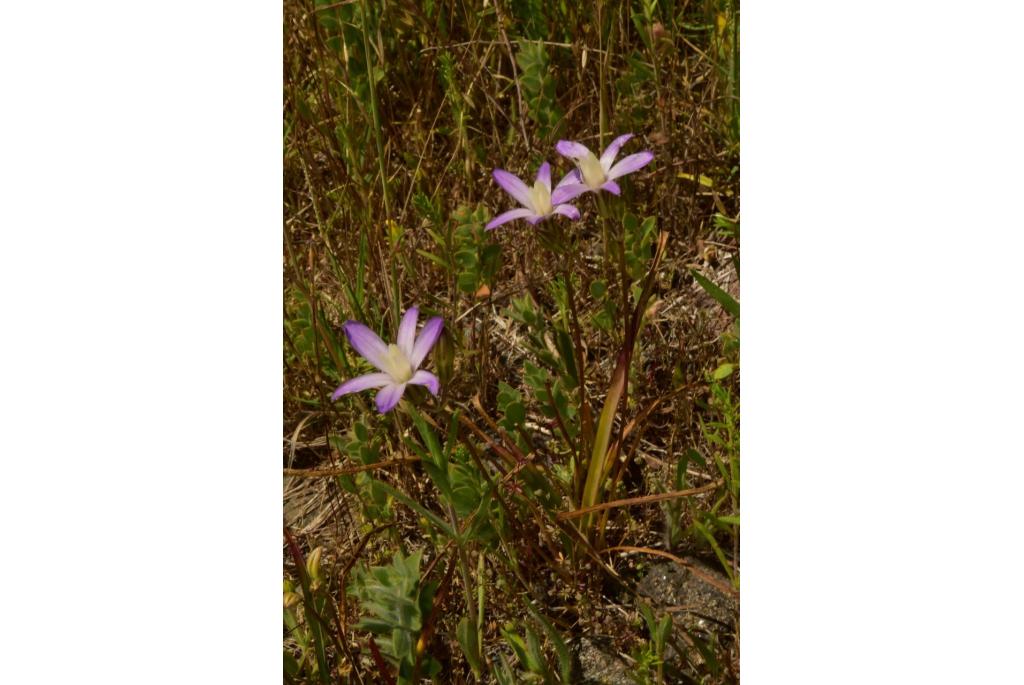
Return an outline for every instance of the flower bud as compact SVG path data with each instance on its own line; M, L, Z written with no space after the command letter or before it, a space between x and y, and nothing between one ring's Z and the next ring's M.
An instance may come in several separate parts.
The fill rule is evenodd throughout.
M311 552L306 561L306 566L307 572L311 579L316 580L320 580L320 566L323 549L322 547L317 547Z
M433 350L433 358L437 372L438 377L443 388L449 383L453 375L454 357L454 346L450 332L446 326L442 332Z
M396 249L404 234L404 230L396 221L389 219L386 222L389 243L392 250Z

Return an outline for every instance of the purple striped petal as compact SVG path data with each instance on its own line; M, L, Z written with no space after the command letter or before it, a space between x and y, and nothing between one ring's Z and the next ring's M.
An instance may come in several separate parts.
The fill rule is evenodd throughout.
M541 181L546 187L550 194L551 188L551 180L550 165L546 160L539 168L536 179Z
M566 185L582 183L579 170L578 169L574 169L563 177L555 187L556 190Z
M654 156L652 152L648 151L638 153L629 155L618 162L608 171L607 176L611 180L636 171L651 162Z
M535 215L527 218L527 222L531 225L535 225L541 222L548 217L541 215Z
M405 355L408 358L411 354L415 338L416 328L418 317L418 307L413 306L406 311L399 326L397 337L397 344L399 348Z
M615 195L621 195L621 190L618 184L614 181L609 180L604 183L600 188L611 193Z
M427 321L420 333L413 348L412 354L409 359L413 369L417 369L437 341L443 328L443 319L440 317L433 317Z
M407 383L425 386L430 391L432 395L436 396L439 391L439 379L433 374L423 370L418 370Z
M578 220L580 217L580 211L575 206L568 204L560 204L553 209L553 213L562 215L574 220Z
M620 150L625 143L633 137L633 133L629 133L620 136L613 140L611 144L606 148L600 159L603 170L607 174Z
M335 401L344 395L368 389L381 387L393 383L392 378L387 373L372 373L356 377L345 382L334 391L331 396L331 400Z
M376 395L375 401L378 411L382 414L386 413L396 406L403 396L406 384L391 384L383 387Z
M533 209L521 208L511 210L507 211L499 215L490 221L485 227L486 230L491 230L503 224L516 219L535 216Z
M348 320L342 327L352 347L364 358L381 371L385 370L387 355L387 345L370 329L358 321Z
M493 176L496 182L519 203L525 207L531 207L531 200L528 186L520 179L516 176L508 172L501 169L494 169Z
M590 190L588 185L581 183L572 183L555 189L551 197L551 201L553 205L559 205L567 202Z
M577 159L586 157L590 152L587 147L575 141L559 140L556 145L556 151L563 156Z

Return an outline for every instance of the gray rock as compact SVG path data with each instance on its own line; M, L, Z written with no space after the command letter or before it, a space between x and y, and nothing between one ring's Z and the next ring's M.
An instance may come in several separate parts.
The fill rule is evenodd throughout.
M710 577L723 586L730 586L726 576L694 559L684 559L699 570L699 574L674 562L659 563L651 567L637 586L638 593L650 600L653 607L669 611L673 616L676 625L704 635L712 633L724 635L735 631L739 607L736 598L724 592L701 576Z
M629 676L630 669L622 659L612 653L611 648L606 648L588 638L582 638L577 653L579 664L579 673L582 678L581 685L635 685L635 681Z

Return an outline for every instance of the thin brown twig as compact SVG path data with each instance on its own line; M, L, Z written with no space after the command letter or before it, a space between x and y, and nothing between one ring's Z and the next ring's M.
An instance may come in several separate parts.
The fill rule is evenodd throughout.
M323 477L332 477L344 475L350 475L366 471L395 466L407 463L420 461L420 457L404 457L375 463L349 467L341 467L322 469L306 469L284 468L282 473L286 477L314 478Z
M653 503L683 497L706 493L714 490L725 483L720 479L712 483L695 488L623 499L607 502L566 512L559 513L557 517L560 520L567 520L580 517L593 512L620 507Z
M437 46L428 46L420 49L420 53L441 50L448 50L454 48L465 47L472 45L486 45L490 46L503 44L501 41L485 40L471 40ZM551 41L530 41L539 43L543 45L564 48L570 48L574 47L574 43L566 43ZM592 52L603 55L605 51L592 47L584 46L588 52ZM355 0L348 0L351 2Z
M675 555L664 551L651 548L622 545L624 546L609 547L602 551L605 553L610 553L618 551L641 553L659 556L670 560L689 569L693 574L706 582L710 585L731 596L736 597L740 594L736 589L726 584L701 570L695 565Z
M509 39L503 25L503 20L502 11L499 3L495 0L494 6L497 17L497 26L510 60L513 73L517 96L519 111L519 122L524 143L527 147L527 150L532 152L533 147L530 142L525 126L524 118L526 116L521 87L519 78L518 69Z

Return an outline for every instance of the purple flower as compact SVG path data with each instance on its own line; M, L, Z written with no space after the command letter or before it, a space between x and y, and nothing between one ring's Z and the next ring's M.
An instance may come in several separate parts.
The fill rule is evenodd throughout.
M550 165L545 161L539 169L534 185L531 189L518 177L501 169L494 169L493 174L495 181L523 207L504 212L493 219L486 225L486 229L491 230L509 221L524 217L532 226L555 214L560 214L574 220L579 219L580 211L572 205L552 202L552 192L550 170ZM569 175L560 182L555 191L571 180Z
M633 134L624 134L612 141L599 159L586 147L578 142L561 140L556 145L556 150L562 155L576 162L578 169L571 173L576 175L571 181L566 177L552 195L551 201L556 204L569 201L585 192L595 192L603 190L619 195L621 191L615 179L638 170L649 163L653 158L653 152L645 151L629 155L613 165L615 158L624 144L633 137Z
M345 382L334 391L330 399L336 400L343 395L371 388L381 388L375 399L378 411L383 414L397 406L408 383L426 386L435 397L439 390L439 379L433 374L418 368L437 341L443 328L443 320L439 317L430 318L416 338L416 327L419 313L417 307L412 307L404 314L398 331L397 344L386 344L369 328L358 322L349 320L342 327L352 347L365 359L381 372L361 375Z

